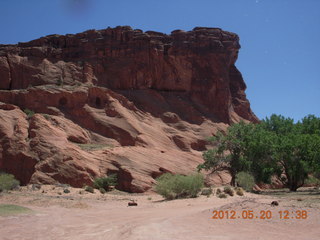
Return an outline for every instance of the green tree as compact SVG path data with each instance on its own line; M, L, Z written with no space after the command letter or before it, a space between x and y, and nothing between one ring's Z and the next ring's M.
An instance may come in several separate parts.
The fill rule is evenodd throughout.
M320 175L320 119L312 115L307 116L300 122L294 123L293 119L274 114L269 118L267 118L259 124L246 124L242 122L233 125L229 127L226 133L218 132L216 136L209 138L215 144L215 148L207 151L203 153L204 163L198 166L198 170L204 169L214 171L228 170L232 176L231 184L235 185L235 177L237 173L243 171L251 173L257 182L261 182L270 183L272 175L280 176L285 173L284 183L291 191L295 191L303 185L309 174Z
M204 163L197 166L199 171L202 169L213 171L212 172L224 170L228 170L231 175L231 185L235 186L236 174L241 171L248 171L249 168L250 170L251 164L245 156L245 153L247 150L250 137L253 130L254 129L253 124L247 124L243 122L240 122L229 127L226 134L223 134L223 132L218 132L216 136L209 138L209 141L213 142L216 146L216 148L207 151L203 153Z
M311 134L320 135L320 118L318 118L314 115L309 115L305 117L304 117L300 123L299 121L297 125L301 128L300 129L303 134Z
M276 160L273 156L274 151L274 147L276 136L273 132L267 130L260 124L255 125L253 130L248 137L248 141L246 151L243 153L248 162L250 162L250 167L249 171L254 177L257 182L271 183L271 178L275 173L279 175L281 174L281 167L277 164Z
M280 115L272 114L269 119L267 116L266 119L262 120L260 124L261 124L262 127L268 131L272 132L278 135L286 135L292 132L295 127L294 120L290 118L285 118L285 117Z
M303 185L309 174L319 169L319 157L320 145L319 137L320 123L319 119L312 115L305 117L302 122L294 123L293 119L284 117L280 115L273 115L270 117L262 121L261 126L268 131L274 134L272 151L271 155L277 165L277 171L275 172L279 177L283 172L286 177L284 183L291 191L295 191Z
M316 160L317 152L319 152L320 143L319 139L314 139L314 136L306 134L292 133L287 135L278 135L277 142L275 146L275 150L273 155L276 160L282 167L282 169L286 177L285 182L284 182L291 191L296 191L299 187L303 186L304 182L307 178L309 174L313 172L316 165Z

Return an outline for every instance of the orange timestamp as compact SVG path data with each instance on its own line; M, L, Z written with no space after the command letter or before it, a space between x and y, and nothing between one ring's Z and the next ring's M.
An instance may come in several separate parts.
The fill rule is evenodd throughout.
M261 220L276 219L284 220L291 219L307 219L308 217L308 211L304 210L293 210L295 211L283 210L278 211L264 210L257 211L251 210L243 210L239 211L231 210L215 210L211 213L213 214L211 218L214 219L263 219Z

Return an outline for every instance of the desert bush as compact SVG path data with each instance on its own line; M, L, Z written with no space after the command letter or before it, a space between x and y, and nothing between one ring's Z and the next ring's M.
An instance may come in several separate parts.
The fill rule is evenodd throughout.
M246 172L239 172L236 176L236 181L239 186L243 188L247 191L252 191L253 188L255 184L254 177L250 174Z
M90 186L85 186L85 189L84 190L91 193L94 193L94 188Z
M26 114L28 118L31 118L35 113L35 112L27 108L25 109L24 110L25 115Z
M242 188L241 187L237 187L235 190L237 195L239 196L243 196L244 194L244 192Z
M15 178L12 174L0 173L0 192L10 190L12 190L19 186L19 181L15 179Z
M111 175L106 177L96 178L94 180L94 187L98 189L106 189L104 190L109 191L111 186L116 186L117 184L117 175L115 174L111 174Z
M204 188L203 190L202 188L201 195L210 196L213 192L212 188Z
M42 114L46 120L50 120L51 119L50 115L46 114Z
M216 191L216 195L218 195L223 192L221 190L219 187Z
M70 190L68 189L64 189L63 192L66 193L70 193Z
M217 196L220 198L227 198L227 195L225 193L221 193Z
M103 188L99 188L99 190L101 194L105 194L107 191Z
M234 196L234 192L232 188L230 186L226 186L225 188L224 186L224 193L228 194L230 196Z
M168 173L166 173L159 177L157 180L156 188L155 189L157 193L161 195L168 200L180 198L197 197L197 195L201 190L201 189L204 185L204 180L202 175L198 173L191 175L185 176L177 174L175 175Z

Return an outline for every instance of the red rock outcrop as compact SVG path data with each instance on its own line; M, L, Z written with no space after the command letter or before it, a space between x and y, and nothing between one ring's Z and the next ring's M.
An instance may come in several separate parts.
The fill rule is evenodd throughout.
M62 182L77 186L91 183L93 178L111 173L118 173L119 189L134 192L142 192L150 189L155 178L165 172L174 172L187 173L195 169L196 165L201 162L201 152L207 148L205 138L213 134L219 129L225 129L229 124L242 119L255 122L259 121L250 109L250 105L244 93L246 86L240 73L234 65L240 47L238 35L215 28L196 28L188 32L177 30L168 35L150 31L133 30L129 27L117 27L98 31L92 30L73 35L52 35L28 42L15 45L0 45L0 143L0 169L15 174L23 184L30 182L52 183ZM23 111L29 109L37 113L28 117Z

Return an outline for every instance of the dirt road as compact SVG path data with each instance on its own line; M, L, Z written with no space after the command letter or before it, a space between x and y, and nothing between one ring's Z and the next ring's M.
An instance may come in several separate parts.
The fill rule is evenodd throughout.
M79 197L75 194L66 196L68 197L42 194L13 193L0 196L0 203L6 203L17 204L28 207L34 210L34 214L0 217L0 240L55 240L128 240L167 240L176 239L193 240L197 239L202 240L212 239L216 240L243 239L250 240L281 239L318 240L320 236L320 210L316 208L303 208L296 206L287 206L283 199L277 208L270 205L273 198L265 196L248 194L242 197L237 196L224 199L220 199L214 196L208 198L204 196L194 199L188 199L169 201L163 201L159 195L128 195L106 194L102 196L98 194ZM139 202L137 207L128 207L127 202L132 198ZM220 219L212 219L214 210L224 211L224 216L220 213ZM261 219L261 213L268 211L272 214L271 219ZM288 219L280 219L280 211L287 210L289 214ZM303 210L307 213L306 219L296 219L297 215ZM246 219L248 211L252 211L253 215L252 219ZM226 210L230 217L236 219L226 219Z

